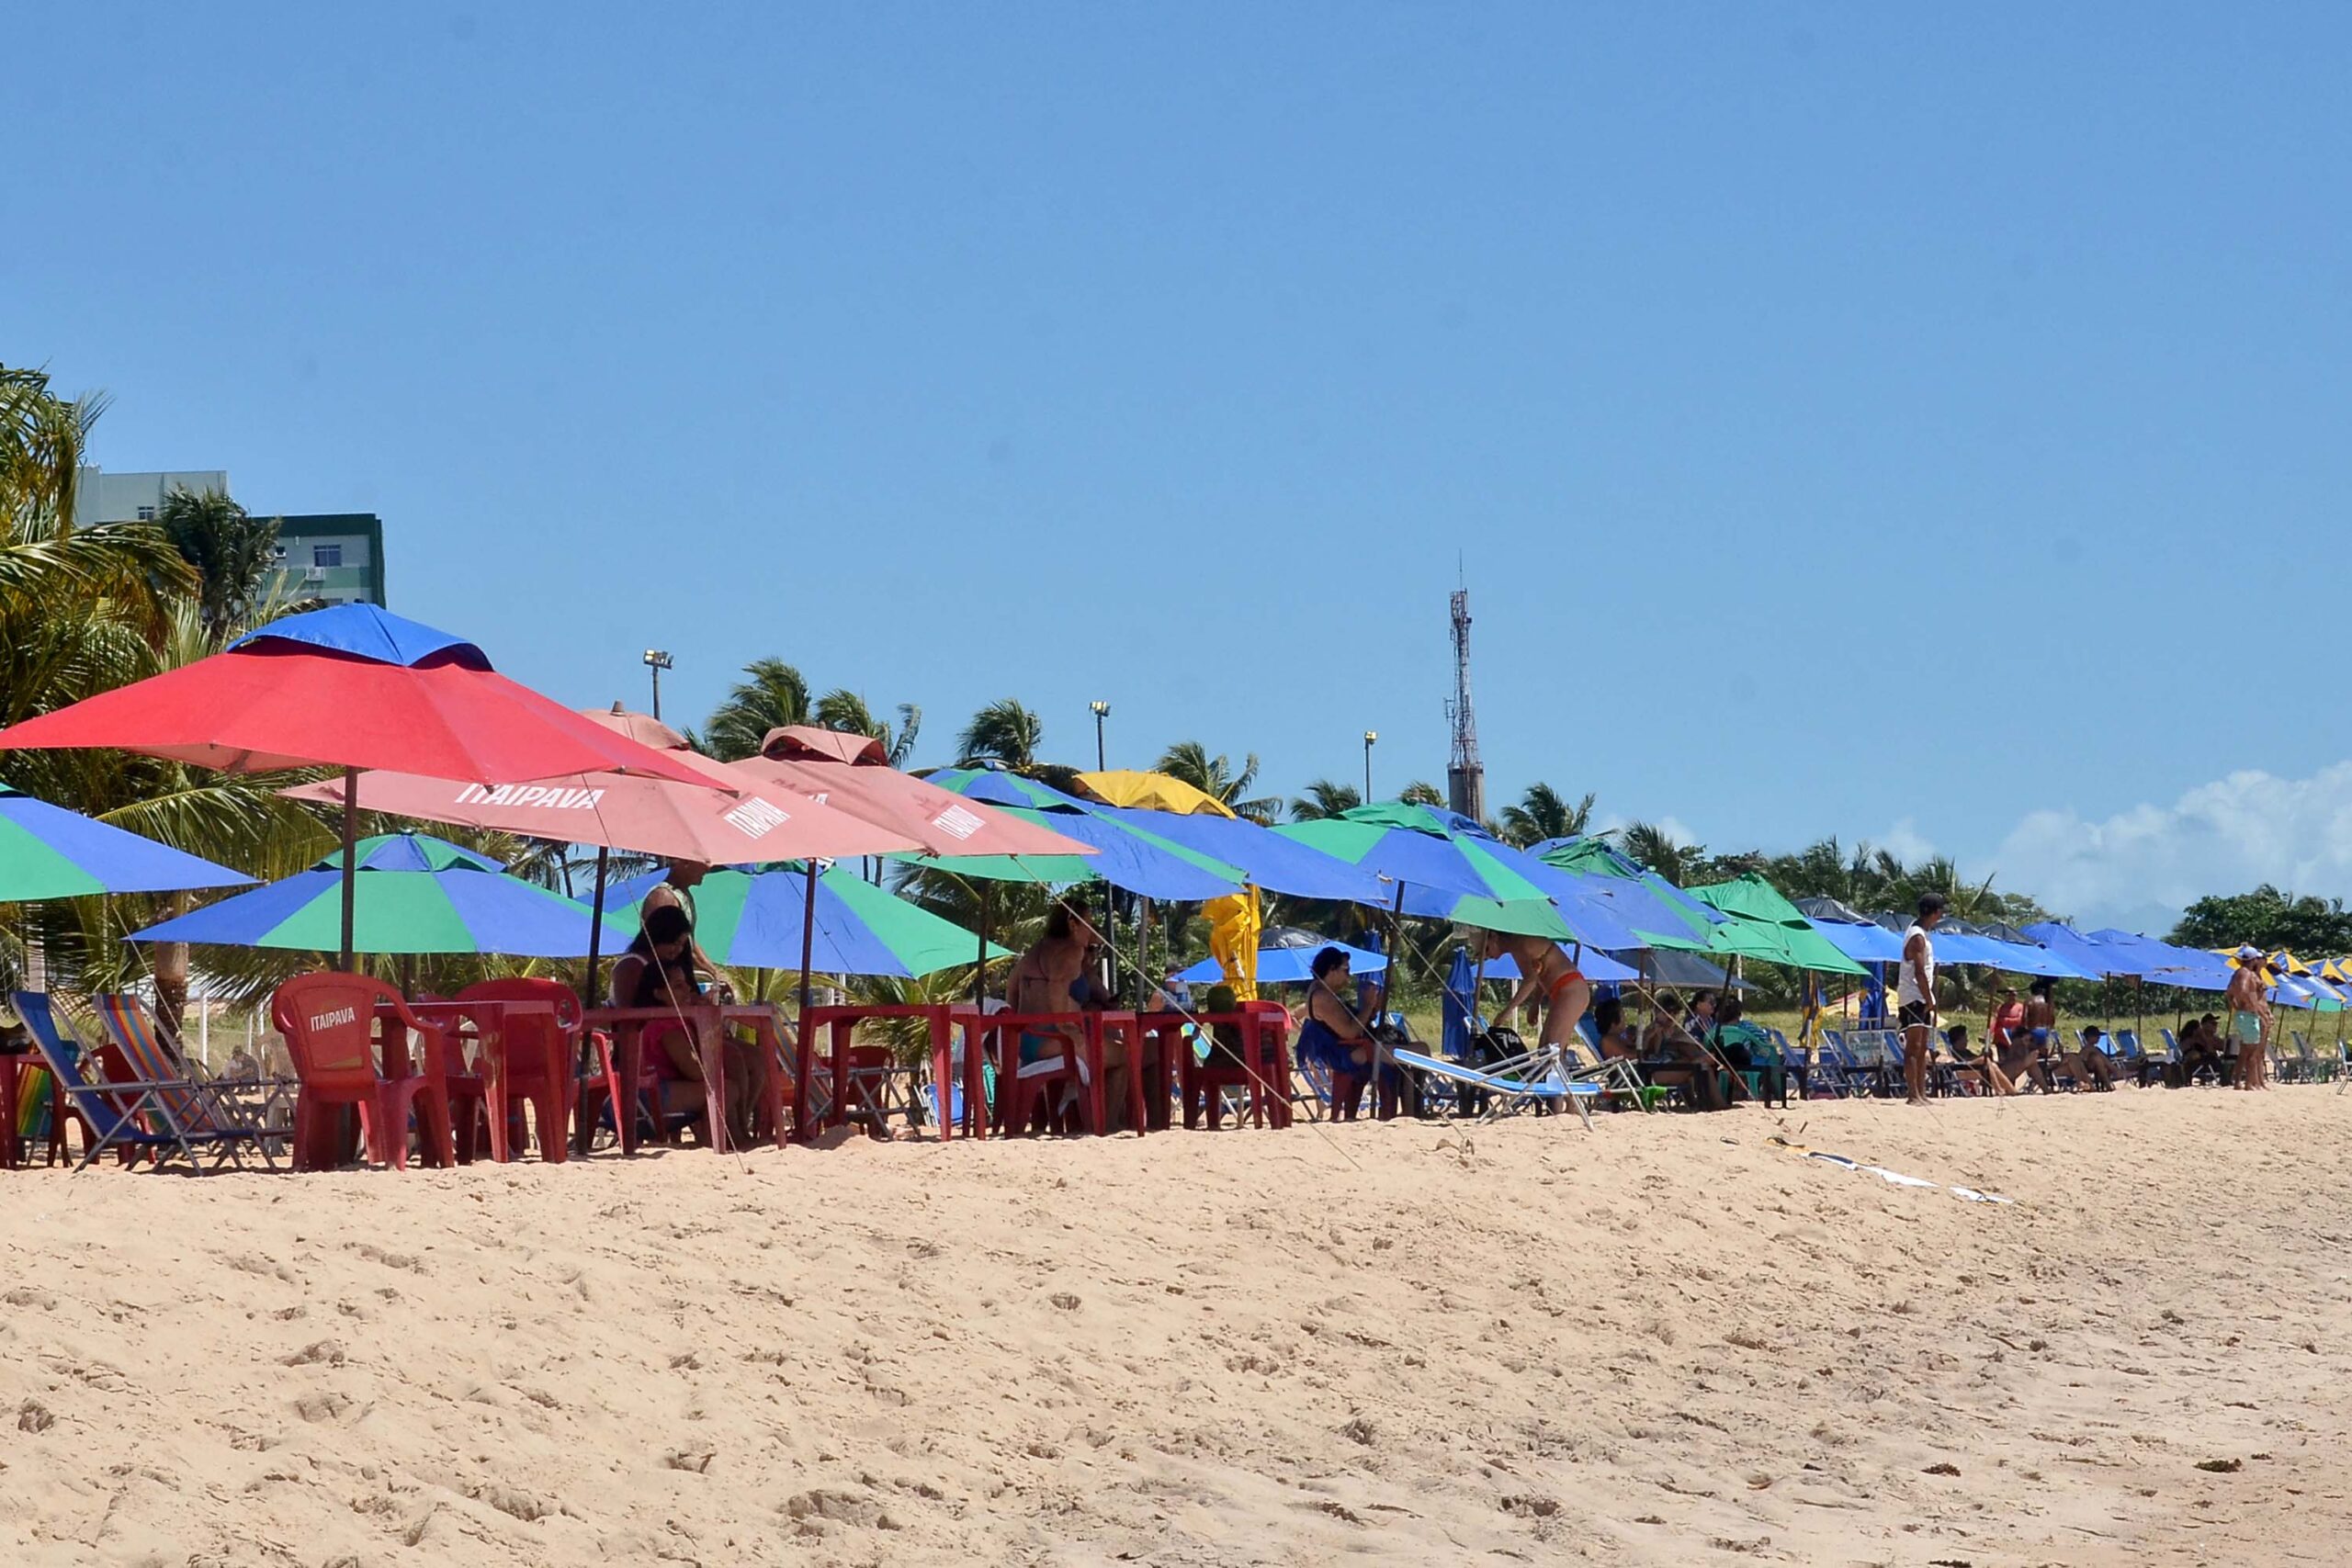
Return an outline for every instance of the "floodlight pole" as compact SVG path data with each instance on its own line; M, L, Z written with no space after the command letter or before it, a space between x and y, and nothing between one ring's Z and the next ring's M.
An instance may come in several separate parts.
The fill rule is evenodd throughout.
M1097 743L1097 772L1106 771L1104 729L1106 718L1112 708L1107 701L1097 700L1090 703L1089 706L1094 719Z
M651 680L651 716L658 721L661 717L660 680L662 671L674 668L673 657L668 651L649 649L642 654L642 662L650 668Z
M1372 750L1378 739L1377 731L1367 729L1363 734L1363 804L1370 805L1373 800L1372 766Z

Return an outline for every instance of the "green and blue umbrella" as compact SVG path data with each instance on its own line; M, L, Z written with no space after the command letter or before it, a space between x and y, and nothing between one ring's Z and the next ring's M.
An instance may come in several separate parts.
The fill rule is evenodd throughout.
M824 974L913 977L974 962L981 947L976 934L835 866L817 877L814 931L808 932L806 867L781 866L752 873L730 870L709 873L694 890L696 943L717 963L734 966L798 968L806 953L811 971ZM618 885L614 893L621 908L611 924L635 931L639 902L666 874L657 872ZM1010 956L1009 951L989 943L988 958Z
M1238 892L1250 877L1239 867L1038 783L1011 773L979 769L947 769L927 774L928 782L997 807L1012 817L1091 845L1098 852L1090 856L953 856L905 855L910 862L978 879L1060 885L1095 880L1142 897L1166 900L1201 901Z
M1452 920L1481 929L1573 942L1580 940L1546 892L1510 863L1513 853L1472 819L1438 808L1396 801L1354 807L1338 817L1277 828L1276 832L1366 871L1396 888L1396 908L1403 913Z
M487 953L536 957L578 957L588 953L593 916L584 905L505 874L499 863L429 835L409 832L365 839L357 846L352 942L354 952L384 954ZM334 953L342 942L342 856L339 851L308 872L230 897L136 933L129 940ZM627 943L628 932L607 920L604 941L608 947Z
M253 878L125 830L39 800L0 783L0 904L108 894L158 892L251 885Z

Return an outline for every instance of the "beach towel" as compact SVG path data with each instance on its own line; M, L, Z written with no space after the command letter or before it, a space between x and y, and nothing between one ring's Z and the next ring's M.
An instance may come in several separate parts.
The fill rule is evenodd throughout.
M2015 1200L1960 1186L1951 1186L1861 1162L1842 1155L1813 1149L1775 1134L1767 1140L1768 1144L1841 1169L1871 1173L1892 1184L1905 1187L1944 1190L1966 1201L2013 1206Z

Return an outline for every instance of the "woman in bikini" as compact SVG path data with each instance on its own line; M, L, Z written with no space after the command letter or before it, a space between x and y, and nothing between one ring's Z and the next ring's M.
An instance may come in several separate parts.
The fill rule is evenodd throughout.
M1591 987L1565 951L1545 938L1491 931L1486 933L1485 956L1489 962L1509 955L1521 971L1521 984L1496 1017L1497 1026L1507 1024L1516 1013L1526 1010L1532 1019L1536 998L1542 998L1544 1011L1539 1029L1539 1042L1546 1047L1565 1045L1573 1036L1590 1002Z

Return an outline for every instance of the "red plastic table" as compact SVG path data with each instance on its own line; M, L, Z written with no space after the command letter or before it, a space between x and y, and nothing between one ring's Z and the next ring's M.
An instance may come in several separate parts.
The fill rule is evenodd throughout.
M852 1004L811 1006L803 1016L797 1041L795 1083L807 1083L815 1070L816 1040L820 1031L826 1032L832 1069L831 1098L824 1124L838 1127L846 1123L851 1077L849 1052L855 1025L867 1020L908 1018L928 1021L933 1081L941 1096L938 1121L943 1142L952 1137L954 1118L949 1114L955 1035L958 1023L980 1016L969 1003ZM967 1029L963 1077L966 1107L980 1135L986 1135L986 1112L980 1106L985 1082L978 1031ZM796 1101L795 1136L804 1142L816 1136L816 1120L808 1110L810 1097L804 1094Z
M18 1168L22 1159L18 1134L19 1109L19 1074L28 1055L12 1055L0 1057L0 1168Z
M585 1028L610 1030L614 1040L616 1066L624 1092L635 1097L643 1061L643 1031L651 1022L682 1021L693 1028L704 1076L707 1122L713 1149L725 1153L730 1143L726 1125L723 1042L728 1024L751 1023L760 1047L768 1054L770 1067L763 1100L772 1143L784 1140L784 1060L778 1011L774 1004L703 1002L684 1006L590 1009L584 1015ZM624 1153L633 1154L639 1145L633 1105L616 1108L616 1122Z

